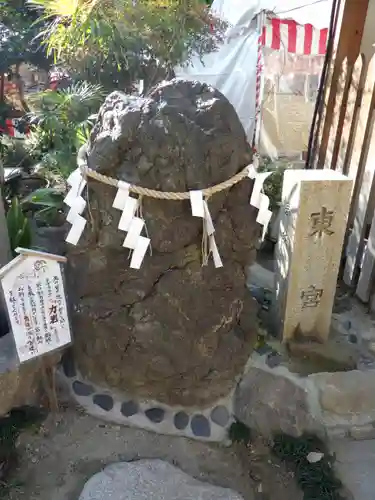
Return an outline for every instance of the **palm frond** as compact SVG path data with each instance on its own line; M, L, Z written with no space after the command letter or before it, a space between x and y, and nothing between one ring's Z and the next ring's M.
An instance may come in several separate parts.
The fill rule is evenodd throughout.
M57 0L59 1L51 0L28 0L28 4L38 7L43 9L45 17L59 17L68 18L73 16L78 10L82 10L85 8L85 4L90 3L83 0Z
M65 89L54 91L48 90L33 94L28 97L28 105L32 111L32 115L40 119L44 116L46 117L51 115L63 120L69 119L69 116L74 116L82 110L86 111L98 106L104 98L104 93L101 85L95 85L84 82L78 82Z
M89 107L97 104L103 100L105 96L103 89L100 85L91 84L83 81L72 84L69 88L58 91L62 96L65 100L66 103L69 102L82 105Z
M29 0L45 9L45 18L50 20L48 27L42 31L48 54L53 54L56 60L63 61L76 72L83 71L85 75L92 75L92 81L99 81L113 74L112 81L120 80L136 80L144 65L156 61L161 65L171 67L191 58L195 54L202 54L214 50L223 36L225 24L212 17L201 0L139 0L135 3L131 0Z
M84 82L78 82L65 89L54 91L49 90L30 96L28 103L31 110L29 117L32 124L32 132L27 140L29 148L39 149L41 162L45 170L66 178L76 166L76 151L88 140L98 109L104 98L103 90L100 85L95 85Z

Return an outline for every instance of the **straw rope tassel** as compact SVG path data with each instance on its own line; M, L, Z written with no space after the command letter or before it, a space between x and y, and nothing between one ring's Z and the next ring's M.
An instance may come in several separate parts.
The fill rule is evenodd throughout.
M208 265L209 256L210 254L208 242L208 236L207 231L206 222L205 218L203 218L202 239L201 251L202 255L202 267Z

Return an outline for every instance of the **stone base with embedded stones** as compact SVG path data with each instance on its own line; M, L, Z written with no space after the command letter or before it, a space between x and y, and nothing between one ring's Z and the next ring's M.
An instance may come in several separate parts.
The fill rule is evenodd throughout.
M83 379L76 367L71 352L67 350L62 359L62 365L59 375L63 383L68 386L70 393L78 404L86 410L88 414L116 423L137 427L163 434L180 436L210 442L223 442L227 440L229 428L233 422L233 392L226 398L216 402L216 404L207 408L195 408L173 407L154 401L140 401L94 385Z

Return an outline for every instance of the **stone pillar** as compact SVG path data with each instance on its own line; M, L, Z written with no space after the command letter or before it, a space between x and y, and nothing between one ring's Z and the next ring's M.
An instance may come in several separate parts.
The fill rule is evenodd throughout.
M282 200L283 207L276 251L276 304L278 323L284 340L287 341L297 337L313 338L324 342L329 335L332 311L349 207L352 181L338 172L330 170L291 170L284 173Z

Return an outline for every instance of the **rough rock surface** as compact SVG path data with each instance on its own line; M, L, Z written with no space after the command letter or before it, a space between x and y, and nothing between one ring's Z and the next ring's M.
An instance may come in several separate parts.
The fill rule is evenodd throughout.
M298 378L289 373L285 368L279 367L271 370L264 366L251 366L236 390L234 414L238 419L249 427L257 429L264 437L272 438L274 433L281 432L298 437L305 432L321 432L321 427L311 413L308 390L303 386L303 378L299 384Z
M222 269L215 269L211 261L207 267L201 267L202 220L191 216L190 202L143 199L143 213L152 244L152 256L147 255L140 270L129 270L128 252L122 246L125 234L117 228L120 212L111 207L116 189L91 180L89 195L91 222L78 246L69 250L71 289L75 296L76 311L73 316L75 336L75 351L78 368L90 381L143 398L152 398L169 404L196 405L208 404L229 393L247 361L255 336L256 308L245 287L245 269L254 261L260 228L256 222L257 210L248 205L253 183L247 178L231 189L213 196L208 202L216 230L216 240L224 265ZM156 86L146 99L115 92L108 97L102 107L87 150L81 151L80 158L88 162L89 167L101 173L146 187L167 191L184 191L212 186L231 177L251 161L251 152L238 116L229 101L218 91L204 84L179 80L174 80Z
M293 357L298 359L307 364L316 365L316 371L326 372L345 371L356 370L360 352L358 346L350 343L340 338L330 338L324 344L312 341L303 341L301 342L295 341L288 343L289 352Z
M316 374L309 377L315 382L319 395L319 400L323 411L336 415L350 419L354 422L356 416L363 415L375 421L375 396L374 371L363 372L356 370L349 372L342 372L326 374Z
M13 408L25 405L36 405L40 396L40 391L42 384L42 372L41 365L39 360L34 360L24 364L19 365L16 354L12 336L9 334L0 339L0 416L7 414ZM56 365L60 359L60 353L55 353L44 358L47 367Z
M113 464L91 478L86 484L79 500L141 500L145 499L152 500L244 500L241 496L232 490L217 487L196 480L170 464L161 460L141 460L132 462L125 462Z

